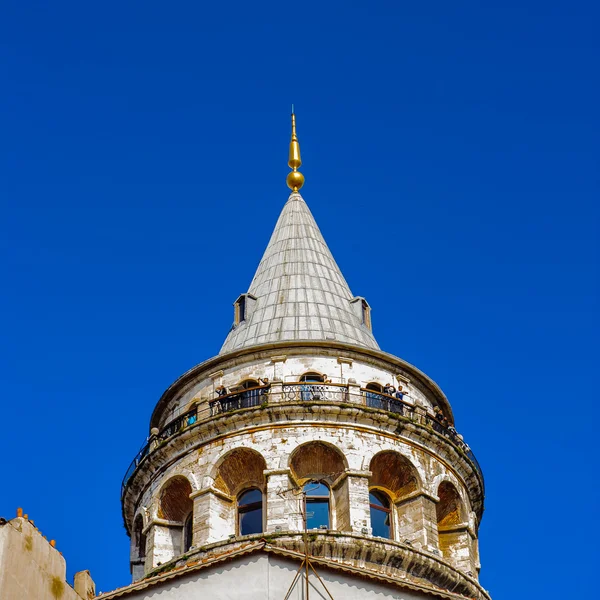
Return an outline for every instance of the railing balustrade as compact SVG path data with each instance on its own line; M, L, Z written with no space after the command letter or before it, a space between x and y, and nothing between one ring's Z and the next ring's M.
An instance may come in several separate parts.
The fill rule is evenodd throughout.
M221 396L209 402L210 416L214 416L218 414L240 409L245 408L257 407L267 401L267 395L270 386L269 385L246 389L236 392Z
M262 406L267 402L270 389L270 385L242 390L222 396L208 402L208 410L197 407L192 410L178 416L163 427L155 439L159 441L166 440L187 427L193 425L200 420L236 410ZM447 438L466 455L474 465L483 483L483 475L479 464L472 451L453 427L441 422L435 417L396 397L366 389L361 389L362 403L366 406L398 415L406 418L415 423L429 427ZM335 402L349 402L348 386L341 384L313 382L294 382L282 384L282 402L305 402L312 401ZM128 468L122 483L122 497L129 480L140 464L150 452L151 441L148 441L140 450Z
M348 390L347 385L315 382L300 382L296 383L283 383L283 402L306 401L321 401L346 402L348 398Z

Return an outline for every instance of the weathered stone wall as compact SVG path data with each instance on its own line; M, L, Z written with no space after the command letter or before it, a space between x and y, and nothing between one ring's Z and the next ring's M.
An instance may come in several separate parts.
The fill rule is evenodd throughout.
M198 379L187 387L184 393L174 398L163 412L160 422L162 426L180 414L186 412L193 404L204 405L216 397L215 388L223 384L228 390L249 379L254 380L267 377L270 381L297 382L305 372L316 372L326 376L334 383L346 383L353 381L363 388L370 383L378 383L383 386L389 383L397 388L399 384L407 394L403 400L411 404L420 404L431 411L436 403L435 399L415 380L410 380L410 373L401 374L398 368L384 368L362 361L353 360L349 361L332 351L331 356L276 356L274 360L270 358L253 358L251 354L244 365L237 364L214 373L201 374ZM396 378L399 374L410 382Z
M159 517L160 493L168 481L177 476L186 477L191 484L194 507L193 546L197 547L238 535L236 527L236 497L218 489L219 467L232 452L242 448L261 454L266 466L264 473L267 483L264 497L265 531L301 530L299 498L292 489L298 486L290 469L291 457L312 441L329 444L342 454L347 466L342 474L338 473L339 465L333 466L332 497L331 501L332 529L369 535L371 531L369 501L370 467L374 457L383 451L394 452L411 463L418 474L419 489L395 500L393 540L402 541L408 540L417 548L441 552L453 563L468 571L476 571L470 552L466 555L463 541L450 544L451 549L439 547L435 506L440 478L454 485L468 513L471 507L463 484L449 466L418 448L402 441L350 428L344 425L298 423L241 432L232 431L193 452L185 454L157 476L143 495L140 508L149 515L146 530L148 538L146 571L166 562L181 553L181 528L166 525ZM326 467L320 467L323 477L328 476ZM241 464L239 477L244 477L244 468Z
M298 532L303 529L301 489L306 481L324 481L330 488L330 530L357 535L374 542L371 523L370 488L389 497L391 512L391 539L436 556L464 572L477 574L480 562L476 553L476 520L472 498L481 505L480 487L473 483L473 469L450 443L437 433L413 423L396 420L382 423L387 414L365 408L361 388L372 382L402 386L408 395L403 398L425 413L440 401L441 392L432 391L417 376L410 380L410 370L356 354L352 359L326 349L319 352L304 350L295 356L249 353L233 361L223 357L223 369L200 374L168 402L160 420L164 424L199 401L201 408L215 398L214 389L221 384L230 389L248 379L269 378L271 387L263 405L198 421L181 435L157 442L150 457L141 465L126 503L135 498L133 509L126 509L126 515L143 514L146 541L145 573L180 556L183 551L183 517L176 523L165 523L161 511L165 490L177 476L187 480L193 505L192 550L239 537L237 499L241 492L250 488L261 490L263 501L263 529L264 533ZM335 382L349 383L336 401L306 403L304 398L293 398L283 382L296 382L307 372L318 373ZM464 535L444 530L448 522L439 520L439 487L455 490L452 501L461 505L462 521L468 525ZM141 575L137 549L132 547L132 571L135 578Z

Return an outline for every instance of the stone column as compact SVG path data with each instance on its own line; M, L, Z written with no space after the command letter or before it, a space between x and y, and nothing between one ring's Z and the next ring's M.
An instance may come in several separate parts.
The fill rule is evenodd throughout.
M160 519L155 519L150 523L145 532L147 537L146 554L146 570L150 570L158 566L167 562L182 553L183 533L183 528L181 523L175 523Z
M214 542L226 539L231 535L236 535L235 508L235 501L223 492L213 487L208 487L200 490L191 495L194 504L193 509L193 522L192 545L198 547Z
M280 403L284 401L283 396L283 385L281 380L274 380L271 384L268 396L268 401L271 405L271 403Z
M471 573L473 577L477 578L476 560L475 555L472 536L467 523L440 527L439 532L439 542L440 550L444 558L455 567L465 573Z
M348 403L362 404L363 401L360 390L360 385L353 379L348 379Z
M422 492L416 492L395 502L396 512L396 520L395 537L397 541L402 542L408 541L417 548L430 551L438 551L438 538L436 512L436 499Z
M372 530L370 517L369 494L369 479L372 475L372 471L349 471L346 473L349 499L349 530L356 534L365 535L372 535Z
M266 526L265 531L271 533L279 531L299 531L303 529L303 521L301 511L301 503L302 495L298 493L292 481L290 469L279 469L275 470L265 470L264 472L267 483L266 502Z

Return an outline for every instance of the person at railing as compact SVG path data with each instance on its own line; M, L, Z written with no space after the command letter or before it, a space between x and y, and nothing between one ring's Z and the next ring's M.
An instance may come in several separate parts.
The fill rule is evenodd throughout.
M389 383L387 383L383 388L383 393L390 396L393 396L396 391L395 387Z
M442 411L439 407L440 406L435 406L434 409L435 421L441 425L444 429L448 427L449 423L448 420Z
M466 453L471 452L471 450L467 443L465 442L463 437L462 435L457 433L456 437L460 446Z
M219 385L215 390L216 393L219 398L227 395L228 394L228 390L222 385Z
M266 395L270 386L269 378L267 377L263 377L265 378L259 378L259 383L261 383L263 387L260 388L259 393L261 397Z
M397 400L403 401L404 396L409 394L403 391L403 386L401 385L399 385L397 390L394 395Z
M196 410L194 407L194 412L190 413L187 418L187 426L193 425L197 420L197 415Z

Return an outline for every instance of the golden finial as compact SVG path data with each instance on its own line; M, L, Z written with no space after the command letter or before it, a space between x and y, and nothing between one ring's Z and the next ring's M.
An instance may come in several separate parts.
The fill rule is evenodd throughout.
M298 170L302 163L300 153L300 147L296 132L296 123L294 110L294 106L292 105L291 121L292 125L292 131L290 144L288 165L292 170L288 175L286 180L288 186L293 192L297 192L304 185L304 176Z

